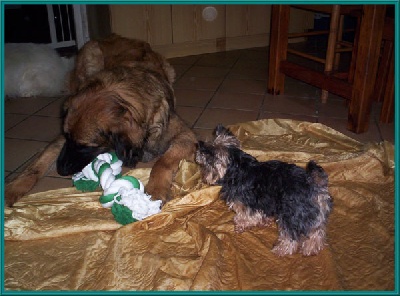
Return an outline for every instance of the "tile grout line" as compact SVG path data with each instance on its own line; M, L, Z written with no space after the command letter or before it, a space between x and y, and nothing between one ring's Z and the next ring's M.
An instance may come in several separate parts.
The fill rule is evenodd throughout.
M234 67L238 62L243 53L241 51L235 62L229 67L229 71L225 74L221 82L217 88L215 89L213 94L205 105L197 118L194 123L193 123L191 128L194 129L199 120L204 113L215 96L216 95L226 79L227 78Z
M39 112L53 103L58 100L64 100L67 98L65 96L61 97L56 97L50 102L46 104L34 112L29 114L21 114L24 115L28 115L26 118L20 121L11 127L6 130L8 131L31 118L34 116L44 117L51 118L58 118L60 117L56 117L41 115L35 115ZM36 158L39 153L41 153L41 151L37 151L39 152L35 153L24 161L18 166L13 170L7 171L9 172L6 178L11 176L13 174L19 174L18 170L28 164L31 160ZM3 137L6 139L10 139L26 141L44 143L46 143L46 147L49 143L55 139L53 139L49 141L43 141L34 139L16 138L8 136L6 137L7 136ZM17 113L9 113L12 114L19 114Z
M35 111L35 112L27 114L19 113L9 113L7 114L20 115L27 115L27 117L10 127L6 130L4 130L5 133L11 129L26 121L34 116L36 116L48 118L62 118L60 117L51 116L45 115L37 115L37 113L41 111L45 108L54 103L55 101L60 100L64 100L67 98L65 97L57 97L59 98L54 98L54 100ZM3 108L6 109L6 108L7 107ZM3 114L6 115L6 113Z

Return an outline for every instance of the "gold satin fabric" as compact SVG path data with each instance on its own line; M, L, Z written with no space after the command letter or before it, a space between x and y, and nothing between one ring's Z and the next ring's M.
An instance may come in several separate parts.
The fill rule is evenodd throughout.
M218 197L220 187L202 185L197 165L182 161L173 185L175 198L165 206L161 212L142 221L123 226L115 222L110 210L102 208L98 200L101 192L81 193L73 188L69 188L33 194L22 199L14 207L5 209L5 290L394 290L394 146L389 142L362 144L321 124L284 120L270 119L229 126L242 142L242 148L260 160L279 159L303 166L310 158L318 161L329 174L329 189L334 199L334 207L328 223L327 232L328 245L318 256L304 257L300 254L279 258L270 251L278 235L277 228L255 228L239 234L235 233L232 221L234 214ZM145 185L149 176L149 169L136 169L127 173L140 179Z

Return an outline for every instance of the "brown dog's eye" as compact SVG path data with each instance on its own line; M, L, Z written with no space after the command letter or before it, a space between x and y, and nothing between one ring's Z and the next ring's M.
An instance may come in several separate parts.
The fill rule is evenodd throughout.
M91 148L95 148L99 147L99 145L94 143L87 143L89 144L84 144L84 146L91 147ZM82 143L81 145L83 145Z

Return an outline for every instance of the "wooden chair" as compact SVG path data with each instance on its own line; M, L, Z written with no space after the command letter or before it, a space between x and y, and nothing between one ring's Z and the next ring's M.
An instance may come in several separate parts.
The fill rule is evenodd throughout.
M329 70L330 65L325 65L325 72L316 71L287 60L288 46L288 33L290 14L290 5L272 5L269 62L268 92L275 95L283 94L285 77L286 75L342 97L348 100L348 116L347 129L356 133L361 133L368 130L369 120L372 103L372 96L377 70L386 9L386 5L363 5L352 51L354 56L346 79L332 75ZM345 8L350 9L350 5L341 5L340 14ZM323 5L315 11L320 11L330 5ZM335 55L331 45L329 56ZM335 34L333 31L329 39L333 39ZM337 20L337 11L333 19ZM306 5L309 9L314 5ZM332 62L334 58L327 57Z
M343 29L344 15L356 17L359 23L362 9L362 5L291 5L291 7L308 11L329 14L330 16L330 21L329 30L315 30L310 32L288 33L288 38L295 38L305 36L324 35L328 35L325 58L322 58L296 50L288 48L286 52L293 54L318 62L324 65L324 75L333 75L338 78L351 80L354 72L354 66L352 63L349 67L349 71L340 73L338 71L340 60L340 54L346 52L353 52L353 43L348 41L343 40L344 27ZM328 91L322 88L321 97L322 103L327 103ZM358 36L354 36L356 40ZM357 45L357 41L353 42ZM354 28L353 31L357 32Z

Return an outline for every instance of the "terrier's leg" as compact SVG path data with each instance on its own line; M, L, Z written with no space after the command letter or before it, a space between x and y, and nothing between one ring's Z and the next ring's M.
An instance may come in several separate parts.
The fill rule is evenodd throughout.
M299 244L298 241L292 239L289 234L288 234L282 230L280 230L280 233L278 239L276 243L272 250L273 253L279 256L291 255L297 252Z
M318 253L324 248L325 244L325 229L321 227L320 228L314 229L302 243L301 246L301 251L304 256L316 255Z
M260 211L252 211L241 203L238 202L230 204L230 208L236 213L234 220L235 228L234 226L235 231L239 233L244 231L249 228L257 226L258 227L267 226L271 226L274 221L274 217L267 217Z

